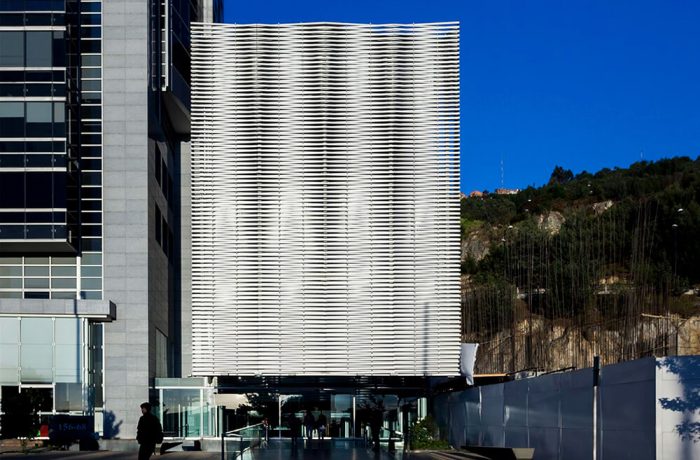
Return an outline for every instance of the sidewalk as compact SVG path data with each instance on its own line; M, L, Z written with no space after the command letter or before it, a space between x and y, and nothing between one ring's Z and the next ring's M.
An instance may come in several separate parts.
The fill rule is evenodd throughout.
M63 451L50 451L33 454L11 453L4 454L0 454L0 460L101 460L135 460L137 457L137 452L122 452L100 451L83 452ZM220 454L216 452L174 452L161 456L152 456L150 460L182 460L220 460Z
M241 460L310 460L315 459L352 460L402 460L403 456L401 451L390 453L383 449L379 452L375 452L353 441L333 441L329 440L321 441L316 439L309 442L300 440L298 448L292 451L290 440L271 440L267 448L257 448L245 452ZM48 451L34 454L10 453L0 454L0 460L136 460L137 452L96 451L88 452L60 451ZM186 452L173 452L158 456L152 456L150 460L221 460L220 452L200 452L188 451ZM227 460L233 460L229 453Z

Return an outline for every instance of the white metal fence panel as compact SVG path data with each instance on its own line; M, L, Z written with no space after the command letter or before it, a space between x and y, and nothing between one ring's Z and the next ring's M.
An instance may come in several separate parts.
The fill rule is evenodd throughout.
M447 401L448 416L438 419L451 444L456 447L471 445L535 448L535 459L591 460L595 444L598 460L639 459L700 459L700 356L678 356L664 358L647 358L606 366L601 369L597 397L597 421L593 419L594 405L593 370L589 369L549 375L494 385L475 387L468 390L437 397L442 402ZM592 437L595 425L597 440Z
M599 389L598 423L598 450L600 459L655 459L655 358L646 358L603 367L601 374L601 385Z
M439 396L438 401L448 401L447 425L441 424L441 428L446 434L452 446L460 448L467 445L506 447L535 447L535 459L591 460L593 451L593 373L590 368L561 374L555 374L498 384L475 387L465 391Z

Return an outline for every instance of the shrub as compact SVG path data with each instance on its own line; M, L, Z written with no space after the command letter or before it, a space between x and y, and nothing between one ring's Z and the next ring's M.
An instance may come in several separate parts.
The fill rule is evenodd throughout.
M437 427L431 416L428 416L423 419L413 424L410 429L410 433L411 449L416 450L429 450L448 449L449 445L447 441L436 438Z

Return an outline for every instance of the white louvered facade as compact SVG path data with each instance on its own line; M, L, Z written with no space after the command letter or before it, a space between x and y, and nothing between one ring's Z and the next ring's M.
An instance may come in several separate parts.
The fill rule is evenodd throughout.
M193 375L345 375L388 376L455 375L459 373L460 326L459 125L459 24L453 23L386 25L314 23L267 25L192 24L192 305Z

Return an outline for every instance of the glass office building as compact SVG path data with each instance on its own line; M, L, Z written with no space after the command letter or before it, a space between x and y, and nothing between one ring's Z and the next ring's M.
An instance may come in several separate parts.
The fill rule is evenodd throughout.
M41 412L44 419L55 413L94 413L96 429L105 437L134 438L139 404L153 396L154 378L181 375L181 347L178 261L180 207L181 151L187 152L189 129L189 21L221 21L222 2L189 0L2 0L0 10L0 405L20 392L41 392L45 397Z

